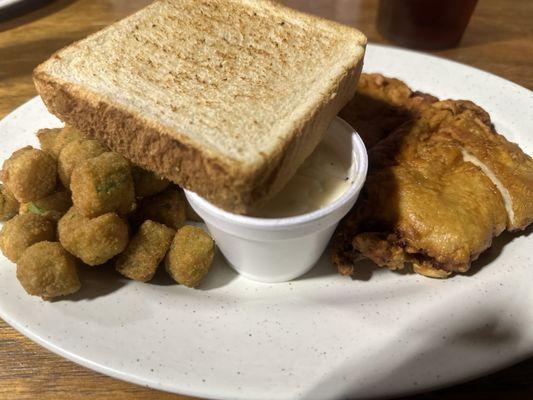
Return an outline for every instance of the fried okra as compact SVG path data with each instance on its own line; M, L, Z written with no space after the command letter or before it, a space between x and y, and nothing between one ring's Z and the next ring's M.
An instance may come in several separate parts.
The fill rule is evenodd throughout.
M158 266L164 258L171 244L175 231L159 223L148 220L142 224L124 252L118 256L115 266L119 273L128 278L139 281L146 282L152 279L156 271Z
M175 230L180 228L184 223L186 218L185 203L177 188L171 187L161 193L151 197L146 198L141 201L139 209L135 216L135 220L137 223L141 223L145 220L152 220L163 224Z
M136 208L134 186L129 162L117 153L111 152L106 152L97 157L87 160L73 171L71 178L71 187L73 204L84 216L92 218L110 212L116 212L121 215L128 214Z
M191 287L197 287L201 281L208 273L214 257L215 245L213 240L203 229L194 226L186 225L177 231L165 260L165 266L167 271L176 282Z
M53 148L57 137L60 132L63 128L45 128L38 131L36 135L38 139L40 146L41 150L46 152L55 158L57 158L53 152Z
M167 180L160 177L154 173L150 171L144 169L138 166L132 166L132 174L134 182L135 188L135 192L137 197L145 197L152 196L161 192L167 188L171 183Z
M57 174L57 169L55 160L48 154L43 151L28 146L14 152L9 159L4 162L2 173L2 179L5 185L19 202L28 202L42 198L53 192L56 186Z
M83 139L83 135L76 129L66 125L64 128L42 129L37 132L37 136L42 150L51 155L54 159L58 159L61 151L67 144L75 140Z
M71 196L69 191L65 189L61 189L41 199L26 203L20 204L20 214L31 213L41 215L54 221L58 221L70 208L72 204Z
M7 188L0 184L0 221L6 221L10 219L15 216L18 212L19 208L19 202L15 199L13 195Z
M107 213L92 219L86 217L82 214L73 206L60 220L58 224L58 234L60 243L70 253L79 258L86 264L93 266L100 265L124 251L128 244L129 238L129 228L127 222L114 213Z
M17 262L21 255L29 246L42 241L54 241L56 236L55 224L41 215L31 214L21 214L16 216L5 223L0 233L0 248L5 256L13 262Z
M17 262L17 278L28 294L39 296L45 300L49 300L56 297L68 295L77 292L81 287L76 268L76 259L64 249L58 242L42 241L31 246L26 249Z
M61 181L66 188L70 187L70 181L73 170L87 160L98 156L108 151L102 144L96 140L82 139L72 141L64 146L59 155L58 162L58 174Z

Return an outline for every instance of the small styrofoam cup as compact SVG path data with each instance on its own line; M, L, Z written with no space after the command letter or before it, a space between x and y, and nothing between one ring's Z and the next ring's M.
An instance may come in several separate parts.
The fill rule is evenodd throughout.
M195 193L185 190L186 196L192 207L205 222L208 229L223 254L232 267L240 274L252 280L271 283L288 281L303 275L313 267L327 246L332 235L339 222L355 204L366 178L368 162L365 146L356 131L338 116L330 125L324 139L330 143L339 155L351 164L350 173L351 184L343 195L328 205L316 211L292 217L282 218L259 218L234 214L220 209Z

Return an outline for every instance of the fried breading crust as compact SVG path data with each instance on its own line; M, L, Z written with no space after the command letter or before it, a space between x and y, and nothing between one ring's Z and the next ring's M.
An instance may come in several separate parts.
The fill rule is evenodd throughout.
M374 146L369 153L371 169L359 201L348 217L342 222L335 235L332 247L332 261L343 275L353 274L356 261L365 256L378 265L400 270L407 263L412 264L415 272L428 276L441 278L449 276L454 272L466 272L479 254L490 246L493 238L506 229L513 230L525 228L533 219L533 161L520 148L495 132L488 113L470 101L447 100L425 103L412 118L390 132L382 132L384 139ZM379 95L390 104L398 103L397 96L382 90ZM374 119L380 123L380 114L368 115L367 121Z

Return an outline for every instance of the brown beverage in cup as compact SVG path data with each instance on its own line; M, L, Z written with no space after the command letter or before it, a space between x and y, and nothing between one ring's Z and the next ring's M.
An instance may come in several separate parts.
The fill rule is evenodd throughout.
M377 23L378 31L386 38L401 45L423 49L440 49L452 47L458 44L465 30L478 0L380 0L379 5Z

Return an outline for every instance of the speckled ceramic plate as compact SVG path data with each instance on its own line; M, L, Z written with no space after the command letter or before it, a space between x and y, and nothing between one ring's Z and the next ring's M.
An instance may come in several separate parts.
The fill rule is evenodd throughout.
M448 385L490 372L533 354L533 236L530 231L522 235L503 234L474 265L472 276L459 276L446 280L434 280L362 266L356 281L336 275L326 256L304 277L290 283L268 285L255 283L238 276L218 257L212 272L200 291L171 284L162 273L153 283L143 284L123 280L111 271L88 269L82 272L83 289L77 294L65 300L48 303L27 295L15 279L15 265L0 257L0 315L15 328L52 351L90 368L115 377L159 389L215 399L310 399L362 398L396 395ZM472 99L489 111L498 129L531 154L533 150L533 96L531 92L503 79L466 66L408 51L378 46L369 46L364 69L401 78L414 88L444 97ZM0 122L0 158L4 159L15 149L28 144L37 144L33 134L38 128L58 125L58 121L48 114L40 100L34 98Z

